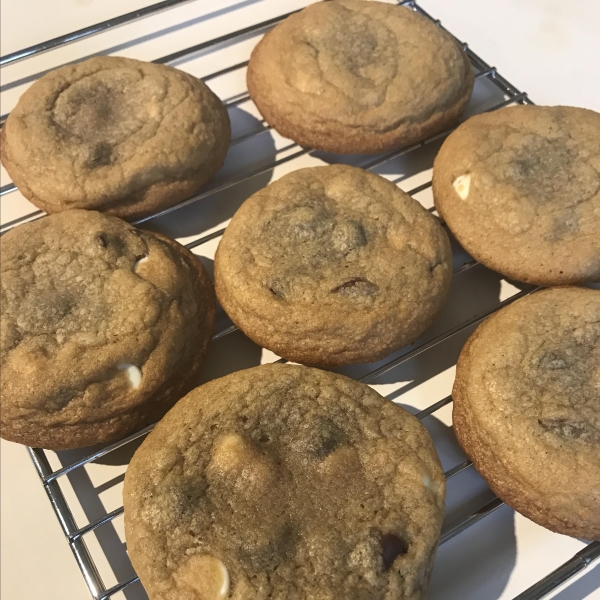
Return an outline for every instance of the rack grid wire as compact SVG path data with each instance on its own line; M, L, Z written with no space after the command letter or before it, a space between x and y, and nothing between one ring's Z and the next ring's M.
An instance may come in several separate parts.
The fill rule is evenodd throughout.
M153 429L152 425L54 471L45 450L38 448L27 449L74 556L94 600L106 600L140 580L137 576L129 577L108 588L104 584L97 567L84 539L85 535L108 524L124 512L122 506L83 526L79 526L59 484L59 479L147 435ZM193 0L166 0L149 6L0 57L0 66L5 66L188 2ZM360 377L359 381L370 384L387 372L426 352L475 325L499 309L539 289L533 288L516 293L486 310L462 322ZM541 600L600 558L600 542L591 542L562 565L514 598L514 600ZM134 224L141 224L175 211L245 182L313 151L295 144L291 144L283 149L291 151L286 156L261 167L234 174L218 184L193 196L182 203L138 220ZM268 31L297 10L195 45L159 58L152 62L167 64L195 53L214 50ZM493 84L505 96L504 100L486 110L495 110L513 104L533 104L527 93L520 91L464 43L456 39L469 56L477 81L485 79ZM443 530L440 545L482 520L504 504L499 498L495 497L480 506L451 527ZM372 170L396 158L407 155L448 136L455 126L421 142L377 157L360 165L363 169ZM2 225L2 234L23 222L35 220L44 217L43 211L35 210ZM266 121L260 121L260 128L233 139L231 147L271 131ZM452 402L452 396L447 396L417 413L417 418L424 419ZM221 236L226 228L220 228L185 245L189 249L196 248ZM205 82L246 67L249 61L246 60L202 77ZM415 11L442 27L440 21L435 19L413 0L396 2ZM472 467L471 460L466 460L445 471L446 481ZM246 91L223 101L228 110L250 100ZM453 278L478 265L475 260L469 260L453 270ZM213 335L213 342L233 333L238 329L231 324ZM407 192L412 196L430 188L431 179ZM5 197L17 189L12 183L0 188L0 196ZM7 115L0 116L0 126L4 125ZM276 362L286 362L284 358Z

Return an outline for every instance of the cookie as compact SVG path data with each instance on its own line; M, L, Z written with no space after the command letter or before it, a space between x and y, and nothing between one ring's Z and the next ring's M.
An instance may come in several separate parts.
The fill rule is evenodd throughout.
M545 290L519 300L487 319L469 339L460 356L453 392L453 423L458 440L495 493L513 508L535 522L556 532L577 537L600 540L600 291L585 288L565 287Z
M379 2L360 0L337 0L316 3L289 17L264 36L252 53L247 74L249 94L265 120L281 134L304 146L337 153L377 153L412 144L445 129L459 118L472 94L474 76L468 58L452 36L410 8Z
M192 386L206 354L215 319L215 302L211 284L199 260L179 244L160 235L134 228L120 219L92 211L72 210L19 226L0 239L1 255L1 437L12 441L57 450L80 447L116 439L159 419Z
M151 600L180 600L184 598L296 600L318 598L324 600L413 600L424 599L444 513L445 478L428 432L415 417L366 386L341 375L300 366L271 364L237 372L194 389L173 408L138 449L127 470L124 489L125 529L129 556Z
M433 189L436 208L462 246L479 262L509 278L540 285L562 285L600 280L600 113L580 108L527 106L511 107L472 117L448 137L435 160L433 174Z
M25 92L8 118L0 136L2 147L2 163L22 194L42 210L52 213L75 208L97 210L128 219L138 219L176 204L192 195L217 172L224 160L230 141L230 126L227 111L219 99L203 82L188 74L168 66L115 57L97 57L78 64L65 66L43 76Z
M448 237L435 218L416 201L384 178L354 167L335 165L302 169L286 175L246 200L227 227L215 256L215 283L218 300L234 323L256 343L292 361L312 365L340 365L375 361L417 338L433 321L448 295L451 279L451 252Z

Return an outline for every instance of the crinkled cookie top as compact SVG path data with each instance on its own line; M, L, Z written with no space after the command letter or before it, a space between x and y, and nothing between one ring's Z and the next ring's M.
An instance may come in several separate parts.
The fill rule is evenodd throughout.
M311 362L309 353L319 354L318 359L360 361L363 353L385 354L415 338L431 321L445 300L450 285L451 271L451 252L447 236L436 220L421 205L384 178L353 167L336 165L301 169L285 176L249 198L234 216L220 243L215 260L215 272L217 295L231 318L254 339L298 362ZM291 346L299 348L307 357L289 355Z
M212 309L210 295L198 296L194 273L169 245L151 233L136 229L119 219L94 212L77 210L60 213L16 228L1 238L1 316L2 424L14 429L31 424L42 427L96 423L130 411L152 396L177 368L177 362L190 352L190 340L194 340ZM198 338L198 352L203 344Z
M274 600L344 599L351 600L415 600L424 598L444 511L444 477L429 435L417 419L362 384L333 373L293 365L267 365L235 373L194 389L168 413L136 453L126 474L124 494L128 552L151 600L249 600L267 598Z
M349 144L348 152L361 152L355 145L365 145L375 152L378 144L388 147L394 140L415 137L415 132L410 130L437 120L443 121L445 112L452 113L451 121L455 119L469 99L473 84L473 75L468 59L454 39L428 19L407 8L385 3L360 0L339 0L316 3L289 17L266 35L256 48L250 60L248 76L249 90L263 116L278 129L285 125L284 133L295 140L294 133L327 139L327 144Z
M527 282L551 285L600 280L600 114L587 109L562 107L516 106L470 118L446 139L435 161L433 183L436 207L456 237L469 253L486 265L510 277Z
M67 208L108 209L118 202L128 202L155 184L169 185L173 182L190 178L203 169L213 170L214 155L224 155L229 142L229 124L227 114L221 102L204 83L188 74L168 66L117 57L97 57L78 64L64 66L45 75L25 92L8 118L3 135L3 159L17 184L30 189L26 196L40 201L51 213Z
M560 287L542 291L517 301L485 321L471 338L458 363L455 407L460 413L460 436L466 440L476 465L496 488L498 494L524 506L538 520L556 519L547 525L556 528L578 525L580 531L600 535L600 291L586 288Z

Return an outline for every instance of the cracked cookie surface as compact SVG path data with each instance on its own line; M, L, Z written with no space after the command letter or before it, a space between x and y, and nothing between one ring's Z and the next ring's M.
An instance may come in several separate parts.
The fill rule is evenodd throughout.
M470 118L447 138L434 162L433 187L436 208L460 243L478 261L510 278L542 285L559 285L600 280L600 114L587 109L564 107L515 106Z
M453 423L458 439L478 470L501 499L533 521L556 532L586 539L600 539L600 291L584 288L565 287L545 290L519 300L487 319L471 336L460 355L453 392Z
M2 129L2 163L23 195L49 214L72 208L97 210L128 219L136 219L173 205L189 197L216 173L224 161L230 141L230 126L227 111L217 96L199 79L171 67L118 57L97 57L78 64L65 66L43 76L24 93Z
M424 600L444 513L445 479L429 434L416 418L363 384L336 374L294 365L265 365L220 378L193 390L168 413L134 455L126 474L124 491L125 529L129 556L151 600L285 600L339 600Z
M206 354L214 322L215 312L213 288L199 260L172 239L134 228L120 219L92 211L72 210L14 228L1 238L1 403L1 437L32 446L59 449L81 447L121 437L160 418L192 386Z
M285 176L249 198L236 213L225 231L215 257L215 282L217 297L234 323L255 342L292 361L308 364L339 365L377 360L417 338L432 322L448 295L451 277L451 253L448 237L435 218L413 199L384 178L354 167L336 165L301 169Z
M317 3L288 18L265 35L253 51L248 68L248 91L263 116L277 131L301 145L339 153L376 153L414 143L443 129L459 118L471 95L474 80L469 60L452 37L429 20L408 8L383 3L360 0L339 0Z

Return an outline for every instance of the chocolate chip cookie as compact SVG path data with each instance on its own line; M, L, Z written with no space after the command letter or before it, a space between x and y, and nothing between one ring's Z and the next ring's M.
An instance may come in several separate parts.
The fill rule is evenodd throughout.
M433 187L436 208L460 243L478 261L510 278L539 285L557 285L600 281L600 114L586 109L565 107L516 106L471 117L447 138L434 162Z
M415 340L432 322L448 295L451 278L451 252L448 237L435 218L416 201L384 178L354 167L336 165L301 169L285 176L249 198L235 214L220 243L215 258L215 285L218 299L234 323L255 342L294 362L317 365L339 365L374 361Z
M454 405L453 415L454 427L458 440L495 493L508 504L533 521L556 532L577 537L600 540L600 291L585 288L566 287L545 290L519 300L487 319L469 339L459 358L453 393Z
M179 244L160 235L136 229L124 221L92 211L71 210L20 226L1 237L1 437L12 441L57 450L85 446L118 438L159 419L192 385L206 354L215 318L215 302L211 284L199 260Z
M265 120L280 133L301 145L339 153L376 153L412 144L444 129L459 118L471 96L474 78L468 58L451 35L411 9L381 2L358 0L337 0L316 3L289 17L264 36L253 51L248 68L247 81L249 93Z
M325 600L417 600L425 597L444 512L445 479L430 436L417 419L370 388L341 375L300 366L274 364L240 371L194 389L167 414L134 455L126 474L124 491L125 529L129 556L151 600L220 599Z
M193 194L217 172L224 160L230 141L230 126L227 112L222 103L201 80L171 67L118 57L97 57L78 64L62 67L42 77L25 92L10 115L1 133L2 163L23 195L44 211L53 213L72 208L94 209L128 219L137 219L178 203Z

